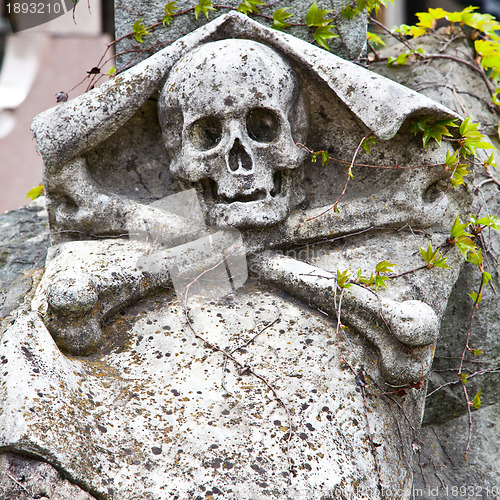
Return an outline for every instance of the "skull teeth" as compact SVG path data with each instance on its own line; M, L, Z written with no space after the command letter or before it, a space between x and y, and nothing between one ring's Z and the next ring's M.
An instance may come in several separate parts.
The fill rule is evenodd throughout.
M264 200L268 197L267 191L261 189L249 194L238 194L231 198L224 195L218 193L218 189L216 181L210 179L208 182L204 182L203 184L205 196L209 196L211 199L217 203L229 204L235 202L248 202ZM209 189L207 189L207 184L209 184Z
M237 195L233 198L230 199L224 196L221 196L225 203L230 203L238 201L241 202L248 202L264 200L268 197L267 192L263 190L259 190L249 195Z
M212 179L204 179L201 183L205 199L220 204L228 204L236 202L241 202L245 203L250 202L261 201L269 198L270 197L274 198L282 194L283 177L281 171L276 171L273 177L273 188L270 193L264 189L259 189L249 194L237 194L233 197L229 197L223 194L219 194L217 183Z

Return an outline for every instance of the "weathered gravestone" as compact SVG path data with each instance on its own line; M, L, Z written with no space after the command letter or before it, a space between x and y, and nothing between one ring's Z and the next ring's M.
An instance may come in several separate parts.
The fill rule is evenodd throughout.
M44 459L96 498L139 499L216 497L242 499L411 498L411 464L424 404L425 386L442 317L460 266L461 256L452 249L448 254L449 268L424 275L402 274L389 289L338 288L336 270L357 269L369 275L380 260L389 259L402 273L421 266L418 247L444 243L455 215L466 213L472 199L466 187L448 192L443 168L411 168L444 163L448 145L423 148L407 127L413 116L454 117L454 113L431 100L291 36L273 31L233 11L189 34L99 88L37 116L33 128L43 158L52 243L44 274L2 335L0 448ZM332 158L326 167L312 161L307 151L327 150ZM338 204L339 213L331 208L346 186L349 165L355 165L355 180ZM361 141L371 135L382 141L369 155L361 150ZM400 389L400 393L384 399L375 395Z

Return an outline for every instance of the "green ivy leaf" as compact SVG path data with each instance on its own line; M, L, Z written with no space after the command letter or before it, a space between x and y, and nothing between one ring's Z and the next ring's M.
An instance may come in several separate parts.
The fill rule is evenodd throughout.
M273 23L271 27L277 30L281 30L289 27L291 25L285 21L293 15L286 11L290 7L286 7L276 10L273 14Z
M339 269L337 269L337 283L338 287L343 288L349 288L353 285L349 283L348 284L349 277L350 279L351 274L348 269L342 272L341 273Z
M318 9L316 1L314 1L305 17L306 24L310 27L315 27L313 34L313 36L317 43L326 50L330 50L327 42L329 39L338 37L338 35L333 33L331 30L334 26L329 24L333 21L324 17L328 14L333 12L332 10L324 9Z
M387 283L386 285L385 281L390 279L389 277L385 276L375 276L374 282L373 285L374 289L377 290L380 288L387 288Z
M327 151L321 150L320 151L314 152L311 159L312 162L316 162L317 160L318 155L321 155L321 159L322 167L326 166L330 160L330 157Z
M476 292L472 292L467 295L470 296L474 302L475 303L480 304L482 300L482 293L479 294L479 296Z
M488 69L500 66L500 45L498 41L489 39L489 40L479 39L474 41L474 47L476 51L481 57L481 65L484 69Z
M111 66L106 76L111 77L116 73L116 68L113 66Z
M460 126L460 133L462 137L460 138L459 143L461 145L460 154L464 157L469 154L475 156L477 152L477 148L484 149L496 149L491 143L484 141L485 137L478 129L479 123L474 123L471 121L471 117L467 117Z
M472 406L473 405L475 409L479 409L481 406L481 389L478 389L474 398L472 402Z
M489 166L491 166L494 168L498 167L497 166L494 154L492 152L488 159L484 163L485 168Z
M426 263L428 268L431 269L435 267L449 269L450 267L446 264L447 258L443 256L439 249L433 250L430 243L426 251L421 247L419 247L420 254Z
M473 133L479 133L477 129L479 125L479 123L473 123L471 118L470 116L465 119L464 120L460 126L459 130L462 136Z
M26 196L26 198L31 198L32 201L36 199L41 195L42 195L44 191L44 187L42 183L41 185L40 185L29 190Z
M482 253L481 249L480 249L476 247L475 250L469 252L466 258L466 261L475 265L478 266L478 267L482 265L483 261Z
M246 15L248 15L248 13L258 13L258 6L261 5L266 5L265 3L260 0L243 0L239 5L237 9L237 11L242 13Z
M360 269L358 270L357 275L355 282L364 284L368 287L373 287L376 291L380 288L387 288L387 282L391 277L382 275L392 272L391 268L396 265L385 260L380 262L376 265L375 274L371 273L369 277L362 275L362 270Z
M446 269L450 269L450 266L446 265L447 257L443 257L441 253L440 253L438 257L435 261L434 263L434 267L436 267Z
M404 24L394 30L394 31L403 35L407 36L411 36L412 38L416 38L427 33L427 29L423 27L419 26L409 26Z
M432 249L432 247L430 243L427 250L425 250L421 247L419 247L419 250L422 257L427 264L430 264L435 252Z
M170 22L175 14L175 11L179 9L176 7L177 1L178 0L174 0L176 1L168 2L164 7L165 15L163 16L162 21L162 22L164 26L170 23Z
M455 167L459 161L458 154L458 150L457 150L452 154L451 155L449 151L446 151L446 165L448 168Z
M199 0L199 4L195 6L195 18L198 19L200 13L206 14L205 15L208 20L209 16L209 12L210 10L214 11L218 10L213 6L213 3L209 0Z
M389 56L387 62L387 66L398 65L402 66L406 64L408 59L411 54L411 51L407 51L397 56L398 57Z
M346 19L352 19L356 15L358 14L357 9L353 8L348 2L341 10L341 15Z
M369 31L367 31L367 42L369 43L376 49L383 47L387 46L386 45L385 41L378 35Z
M319 26L314 30L313 36L319 45L327 50L331 50L330 49L327 43L329 39L338 37L338 35L331 32L331 28L334 26Z
M145 26L142 22L143 18L140 19L133 24L132 31L133 29L135 39L140 43L144 43L142 37L147 35L151 33L150 32Z
M391 263L386 260L383 260L377 264L375 269L376 273L390 273L394 270L390 269L398 265Z
M333 10L322 9L318 9L317 5L315 0L311 6L305 18L305 21L308 27L325 27L331 23L332 19L325 18L326 15L332 13Z
M474 225L489 227L497 231L500 231L500 222L499 218L493 215L489 214L485 216L478 219L472 213L471 216L471 220Z
M442 138L444 136L448 137L453 135L448 129L448 127L457 127L453 120L445 120L443 121L438 121L432 124L425 132L423 141L425 146L428 140L432 138L439 144L441 144Z
M440 8L435 9L431 8L426 12L421 12L415 13L419 20L415 26L402 25L395 30L398 33L415 38L425 34L430 30L434 29L437 21L445 17L449 13Z
M478 349L474 349L473 351L474 357L476 357L483 354L483 351Z
M358 275L358 280L359 282L364 284L367 286L371 286L373 285L375 281L375 277L373 273L371 273L369 277Z
M460 379L464 385L467 385L467 380L469 376L469 374L464 373L460 373L459 376Z
M493 102L496 106L500 106L500 87L497 87L492 97Z
M366 6L367 12L369 15L374 11L376 16L377 15L381 7L387 7L387 0L366 0ZM394 4L394 0L390 0L392 4Z
M347 18L351 18L358 14L365 13L366 8L366 14L370 15L374 11L376 16L379 11L381 6L387 7L387 0L357 0L357 4L355 8L352 3L346 3L345 7L342 8L341 12L343 17ZM393 3L393 0L390 1Z
M327 151L321 151L322 163L322 167L326 166L328 163L330 159L330 157Z
M367 154L371 154L371 147L372 147L378 144L380 142L374 137L368 137L363 140L361 146L363 149Z
M458 127L454 120L440 120L436 121L431 117L421 117L415 119L410 122L409 129L413 134L423 133L423 146L425 147L430 139L434 139L440 145L443 137L453 136L449 129L451 127ZM452 161L447 151L447 166L449 161Z
M451 177L449 178L451 185L455 188L460 185L465 185L464 178L471 172L467 169L469 165L467 164L458 164L453 170Z
M465 258L467 259L467 256L469 252L476 252L477 248L477 247L473 241L467 236L466 235L462 235L455 238L454 237L454 242L457 247Z
M440 8L429 8L428 12L420 12L415 14L419 19L417 26L430 29L434 29L436 25L436 21L441 19L445 17L449 13Z
M483 271L482 276L482 283L483 287L487 285L489 281L493 280L492 279L492 277L490 273Z
M455 23L457 22L460 23L464 22L464 17L465 15L470 13L479 8L480 7L473 6L469 6L465 8L460 12L456 12L448 13L446 17L448 21Z
M484 14L477 12L467 12L462 17L462 22L472 28L484 33L488 36L495 37L496 35L495 31L500 30L500 25L496 19L492 15L488 14Z
M472 234L466 232L465 229L468 228L469 224L468 223L462 224L460 224L459 217L459 215L457 215L451 227L450 232L451 238L455 238L461 236L472 236Z

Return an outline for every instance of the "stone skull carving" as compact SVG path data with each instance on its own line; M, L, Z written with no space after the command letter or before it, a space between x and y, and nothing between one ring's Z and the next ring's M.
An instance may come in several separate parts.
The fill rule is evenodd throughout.
M354 497L360 500L386 497L382 491L397 491L400 499L411 498L411 461L425 395L425 381L448 296L457 277L460 255L446 254L452 267L425 273L402 272L388 289L375 293L360 286L338 289L336 270L360 269L368 273L385 257L405 271L420 266L418 246L438 246L449 237L449 226L464 203L463 195L443 194L443 201L426 201L424 194L439 178L435 171L404 168L418 162L443 163L448 146L424 151L403 125L412 115L452 119L453 114L438 104L295 38L264 27L236 12L223 15L102 86L40 115L32 126L45 162L45 179L53 245L41 280L0 336L3 350L0 389L0 448L41 457L102 499L205 498L212 492L226 499ZM219 300L201 300L192 306L175 298L172 264L209 262L194 251L213 245L213 232L205 240L206 224L241 228L251 282ZM396 172L374 170L357 180L352 198L346 199L339 214L330 209L333 190L347 174L344 163L331 161L327 169L304 161L296 141L349 160L367 132L386 142L374 150L369 163L384 165L397 161L403 168ZM209 219L188 225L197 209L170 199L180 194L174 174L186 188L196 187ZM386 383L404 387L405 398L364 398L367 383L382 395ZM157 238L134 239L132 235L152 234L157 227L170 246L158 250ZM159 118L168 155L163 147L152 97L159 92ZM301 198L301 184L307 196L309 208L289 214ZM230 286L236 285L232 265L214 253L216 261L230 273Z
M293 205L301 201L301 194L294 179L298 172L292 172L303 163L304 153L295 145L304 139L308 126L306 101L300 90L299 77L289 64L273 50L259 43L247 40L223 40L203 45L180 60L170 73L159 99L159 115L166 146L172 156L171 171L186 187L194 185L203 199L211 224L221 226L250 227L275 224L285 219Z

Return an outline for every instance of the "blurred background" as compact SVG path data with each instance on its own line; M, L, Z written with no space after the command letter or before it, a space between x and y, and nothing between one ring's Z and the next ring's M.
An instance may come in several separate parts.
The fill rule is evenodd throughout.
M86 72L95 66L112 37L113 29L113 0L90 0L90 5L84 0L75 10L75 20L72 11L73 2L69 0L69 10L63 1L57 4L66 13L48 22L29 28L30 16L14 14L15 2L3 3L0 20L0 213L25 205L29 200L25 197L28 191L41 183L42 165L30 128L34 115L56 105L56 94L65 90L72 98L86 91L88 80L70 92L68 92L87 76ZM54 8L55 2L42 4Z
M26 195L29 190L41 183L42 161L37 151L30 127L33 117L42 111L56 105L56 95L64 90L72 98L84 92L88 84L87 73L96 65L113 36L114 28L113 0L81 0L74 12L72 0L53 0L50 4L53 13L47 13L47 21L40 25L40 11L34 18L26 15L16 15L15 0L0 0L0 139L0 213L25 205L28 201ZM488 0L462 3L454 0L394 0L395 5L391 5L379 14L379 20L389 27L402 24L415 24L414 13L437 7L452 11L461 10L468 5L478 5L482 12L491 13L500 19L500 0ZM51 20L56 9L59 16Z

